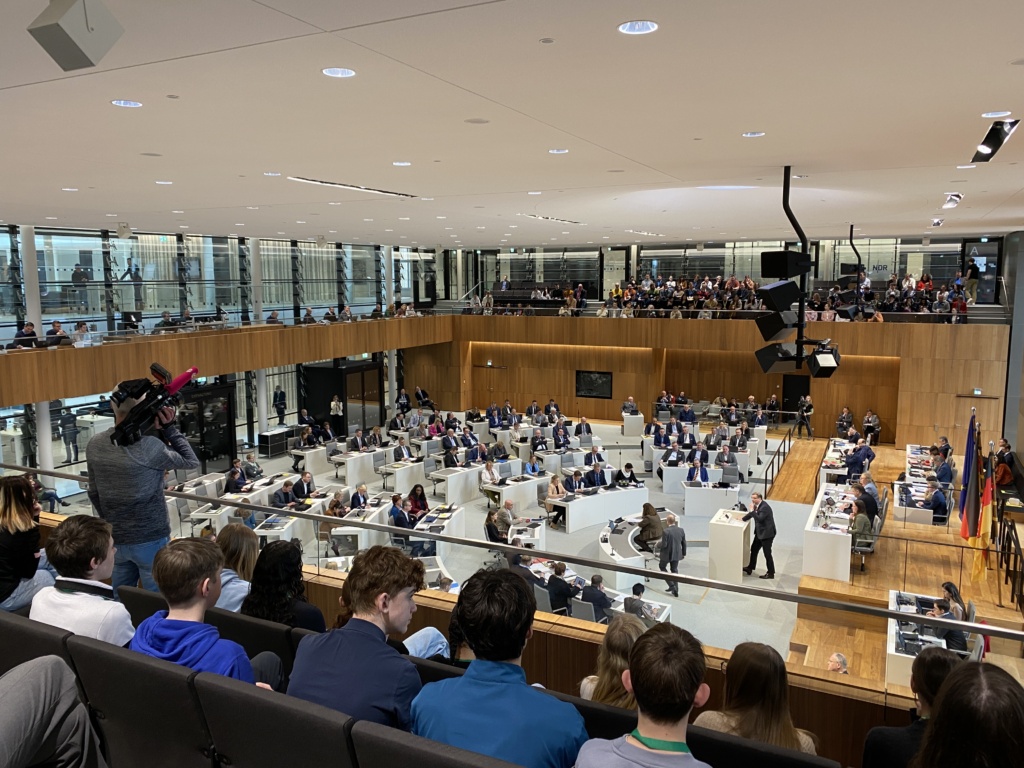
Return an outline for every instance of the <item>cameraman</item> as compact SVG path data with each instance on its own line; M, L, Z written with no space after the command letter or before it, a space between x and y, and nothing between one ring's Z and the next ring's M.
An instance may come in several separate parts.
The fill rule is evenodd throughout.
M134 444L124 447L114 445L111 438L114 427L95 435L87 445L87 461L89 484L88 495L99 516L111 524L113 536L117 546L112 581L115 590L121 586L135 586L141 581L144 589L159 591L151 573L154 555L168 543L170 535L169 518L164 494L166 470L199 468L200 463L188 442L174 424L175 410L165 406L157 413L153 423L154 434L147 434ZM115 424L121 423L141 400L129 398L120 403L112 402Z
M802 436L802 430L806 427L809 439L813 439L813 432L810 421L810 418L814 411L812 400L810 395L800 397L798 404L797 413L797 426L798 438Z

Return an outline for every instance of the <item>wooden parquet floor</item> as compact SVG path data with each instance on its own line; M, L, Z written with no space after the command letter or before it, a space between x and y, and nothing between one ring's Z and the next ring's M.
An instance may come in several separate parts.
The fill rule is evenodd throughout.
M821 439L808 440L794 439L789 452L768 494L769 500L774 500L808 504L813 503L815 496L815 483L828 441Z

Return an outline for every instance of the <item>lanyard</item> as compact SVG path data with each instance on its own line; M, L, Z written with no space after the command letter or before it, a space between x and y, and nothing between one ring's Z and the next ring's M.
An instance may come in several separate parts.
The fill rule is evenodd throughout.
M644 737L640 734L637 728L630 734L633 738L646 747L653 750L683 753L690 753L690 749L685 742L666 741Z

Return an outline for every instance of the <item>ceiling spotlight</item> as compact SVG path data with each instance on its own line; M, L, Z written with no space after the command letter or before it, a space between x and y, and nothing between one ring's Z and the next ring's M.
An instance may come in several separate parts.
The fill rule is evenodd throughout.
M408 161L394 161L391 165L398 167L404 167L411 166L412 163Z
M996 121L992 123L981 144L978 145L976 154L972 159L971 163L984 162L989 162L1013 133L1019 124L1020 120L1008 120L1006 121Z
M281 175L281 173L277 172L264 172L263 175L269 177L276 177Z
M957 169L961 170L968 169L973 169L977 167L975 164L967 164L965 165L959 165L958 164Z
M959 193L947 193L947 198L945 202L942 206L943 209L949 209L956 208L963 198L963 195Z
M557 155L566 154L570 151L567 149L549 149L548 152L550 154Z
M62 191L69 192L77 192L79 188L62 188Z
M931 226L934 227L941 227L944 223L944 218L933 218Z
M741 137L748 138L756 138L766 136L765 132L761 131L752 131L748 132L744 132Z
M529 191L528 194L531 195L540 195L543 193L539 191Z
M334 78L349 78L355 76L355 71L345 68L332 67L323 69L322 72L326 76Z
M618 27L618 31L624 34L631 35L643 35L652 33L658 29L658 23L647 20L635 20L622 23Z
M154 182L159 185L170 185L174 183L172 181L162 180L158 180Z
M182 214L185 212L182 210L172 210L172 213L177 214Z
M139 108L143 105L141 102L129 100L113 100L111 104L118 107L127 108Z
M995 119L1007 117L1013 113L1010 111L995 111L993 112L986 112L981 115L982 118L991 119Z

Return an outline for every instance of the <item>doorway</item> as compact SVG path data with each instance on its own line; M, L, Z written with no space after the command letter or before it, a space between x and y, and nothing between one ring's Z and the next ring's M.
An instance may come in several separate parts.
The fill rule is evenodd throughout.
M183 389L181 394L182 404L178 412L178 428L185 436L200 462L201 475L213 472L227 472L231 467L237 452L234 428L236 418L234 386L217 384Z

